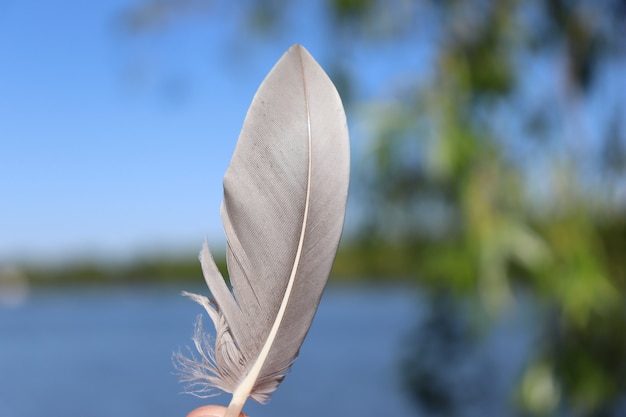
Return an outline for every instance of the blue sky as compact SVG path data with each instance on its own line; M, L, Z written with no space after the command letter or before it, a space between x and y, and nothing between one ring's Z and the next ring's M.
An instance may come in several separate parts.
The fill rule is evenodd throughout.
M197 250L206 236L217 249L224 243L219 208L222 196L222 180L252 95L273 64L293 42L303 43L324 67L322 18L313 11L302 9L293 17L291 31L266 42L233 33L241 28L241 13L231 12L228 19L193 19L144 34L130 35L119 30L119 14L133 3L123 0L102 2L11 0L0 3L0 263L23 259L49 261L99 256L123 258L154 252L184 252ZM381 51L380 60L372 61L364 72L375 95L377 81L387 69L391 51Z
M225 35L223 27L204 25L189 25L194 33L171 32L138 39L120 34L114 19L128 5L123 2L83 2L75 0L49 2L17 1L4 4L0 24L0 233L0 261L21 258L49 260L85 256L106 256L125 257L152 250L181 251L200 247L205 235L221 244L221 224L219 217L222 175L226 168L248 105L256 88L281 51L234 75L228 72L219 39ZM192 84L182 98L171 98L167 84L178 76Z
M134 35L119 29L122 12L141 2L130 0L87 2L79 0L0 0L0 265L18 260L62 261L85 257L128 259L140 255L165 252L192 253L198 250L206 236L215 250L223 248L224 240L219 210L222 194L222 180L250 101L267 72L292 43L302 43L328 71L339 50L320 2L295 1L287 13L286 28L263 39L246 27L246 13L227 1L207 2L217 9L206 17L183 17L167 21L156 29ZM357 99L393 100L393 94L402 91L403 83L426 78L437 69L433 65L436 31L426 26L413 29L421 36L406 36L394 43L365 40L349 46L350 55L340 57L352 68ZM357 106L349 109L353 171L367 145L363 126L373 110ZM604 102L618 99L625 86L619 65L604 76L605 86L589 104L596 112L584 110L589 117L605 111ZM546 68L536 73L526 67L528 90L558 97L559 83L545 87L546 74L559 67L549 61ZM350 198L347 232L355 225L355 199ZM525 158L536 167L540 165L535 149ZM519 146L508 148L513 154L521 154Z

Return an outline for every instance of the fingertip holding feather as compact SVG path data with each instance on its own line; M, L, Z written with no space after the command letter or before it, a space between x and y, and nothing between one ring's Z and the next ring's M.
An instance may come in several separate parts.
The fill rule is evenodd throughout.
M225 415L227 408L222 406L216 405L206 405L208 406L203 406L196 409L189 413L186 417L222 417ZM242 413L241 412L240 417L248 417L246 414Z
M183 381L205 393L217 389L234 394L226 417L237 417L249 395L259 402L265 402L282 381L295 360L316 311L336 253L344 223L349 177L349 139L346 119L341 100L332 82L310 54L301 45L294 45L284 54L259 87L246 116L233 156L224 178L224 197L221 212L227 239L227 262L232 291L226 284L213 259L206 242L200 254L203 275L213 298L186 293L192 299L203 306L213 322L216 332L215 341L204 334L199 319L193 341L201 358L176 356Z

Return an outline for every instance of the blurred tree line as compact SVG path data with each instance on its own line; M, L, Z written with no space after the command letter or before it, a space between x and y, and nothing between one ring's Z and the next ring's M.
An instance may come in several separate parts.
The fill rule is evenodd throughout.
M616 416L626 410L626 319L624 299L626 292L626 177L626 106L626 1L620 0L325 0L324 5L330 24L320 28L332 42L327 48L334 63L330 70L348 106L350 115L364 123L365 150L354 162L354 189L360 224L338 257L334 274L364 277L401 277L416 281L432 295L433 309L428 332L415 340L414 358L405 366L407 384L422 407L437 415L470 415L465 399L450 392L454 387L444 382L445 361L464 359L463 350L447 350L441 346L479 343L480 328L514 306L519 294L530 294L542 313L536 324L541 337L511 399L520 415ZM424 72L405 75L380 97L359 97L358 66L349 60L365 44L373 49L396 43L411 44L425 52ZM213 14L235 7L196 0L146 0L124 16L129 30L141 31L182 10ZM241 20L242 32L271 36L287 28L292 10L303 5L294 0L244 1L247 19ZM441 343L440 367L426 364L426 340ZM470 298L475 312L469 321L459 305Z

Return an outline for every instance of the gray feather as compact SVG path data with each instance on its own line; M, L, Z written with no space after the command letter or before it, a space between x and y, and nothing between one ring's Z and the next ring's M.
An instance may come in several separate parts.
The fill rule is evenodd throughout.
M250 106L233 156L224 178L224 197L221 213L228 243L227 258L232 294L217 268L206 243L200 257L205 279L214 299L192 294L193 299L205 307L216 328L215 346L211 352L205 352L207 343L200 331L196 333L196 346L200 352L200 360L178 358L188 381L234 394L254 372L254 366L260 367L247 394L263 403L280 383L297 356L317 308L333 262L343 228L349 180L349 141L346 119L340 98L332 82L307 51L301 45L293 45L281 58L262 83ZM270 337L274 326L275 338Z

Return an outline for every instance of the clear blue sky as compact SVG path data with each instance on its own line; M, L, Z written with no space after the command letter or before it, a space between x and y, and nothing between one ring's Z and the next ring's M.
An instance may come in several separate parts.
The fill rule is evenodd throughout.
M324 55L320 49L321 19L305 9L293 17L293 32L266 43L236 36L238 13L230 13L230 19L193 19L146 34L131 36L120 31L117 18L132 3L126 0L100 2L11 0L0 2L0 263L21 259L50 261L97 256L126 258L154 251L196 251L206 235L218 251L224 242L219 209L222 196L222 179L251 99L258 86L275 61L294 42L303 43L324 67ZM385 70L385 55L370 64L367 73L373 86Z
M91 3L79 0L0 0L0 265L22 259L49 261L101 256L122 259L157 252L195 253L206 236L216 251L223 248L224 240L219 210L222 194L222 176L230 160L247 108L260 82L284 51L293 43L302 43L327 70L338 49L321 7L325 2L294 1L287 13L287 28L263 40L245 25L246 13L227 1L209 1L216 9L207 17L174 18L152 31L132 35L120 29L120 15L141 0L111 0ZM356 98L386 99L406 82L434 71L431 54L436 47L430 27L416 28L427 41L416 45L414 36L398 43L372 42L350 45L350 56L344 58L353 70L353 84L360 87ZM602 102L619 97L624 88L621 66L606 75L606 87L590 105L602 114ZM367 124L367 113L349 114L354 171L364 140L358 119ZM528 86L533 92L546 74L529 72ZM355 216L353 199L348 211L348 232ZM551 95L559 87L545 88L538 89Z
M0 261L20 257L45 259L100 255L125 256L156 249L185 250L200 246L206 235L218 241L222 235L219 214L222 175L226 168L249 102L257 86L278 55L231 76L219 38L226 36L222 27L196 24L186 31L175 29L137 38L123 36L116 25L116 17L128 4L124 2L84 2L77 0L42 2L20 0L4 4L0 23ZM190 86L175 86L177 77ZM184 90L171 97L170 89Z

